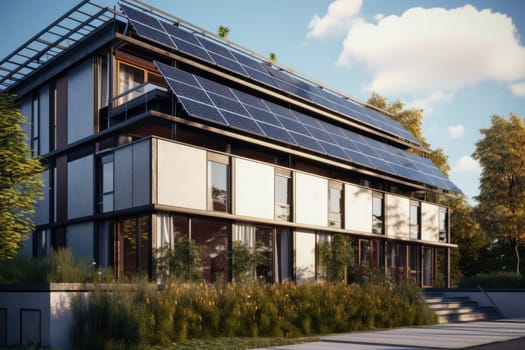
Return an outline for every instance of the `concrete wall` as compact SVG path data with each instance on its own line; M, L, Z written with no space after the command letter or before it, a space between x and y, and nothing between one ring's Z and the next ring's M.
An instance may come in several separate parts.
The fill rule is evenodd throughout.
M486 294L480 291L472 291L468 290L464 291L460 290L453 290L444 292L444 296L449 297L467 297L474 301L478 302L479 306L495 306L504 318L525 318L525 290L485 290Z

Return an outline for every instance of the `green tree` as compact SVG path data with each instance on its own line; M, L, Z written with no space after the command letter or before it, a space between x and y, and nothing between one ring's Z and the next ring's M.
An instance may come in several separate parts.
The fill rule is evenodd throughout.
M468 203L464 196L449 198L446 204L455 210L451 216L450 228L453 239L453 243L458 244L458 248L451 251L451 276L452 284L456 285L464 279L475 275L483 271L486 264L487 257L486 252L489 242L487 237L481 228L473 213L473 209Z
M41 198L43 184L41 174L44 169L39 159L32 157L31 152L26 143L27 137L22 127L23 124L28 124L27 120L15 106L12 96L1 93L0 98L0 259L9 259L14 257L24 241L34 229L33 217L36 203Z
M217 32L218 36L219 36L224 39L227 39L230 32L230 28L228 26L220 25L219 26Z
M447 175L450 170L450 167L448 163L448 158L444 153L443 149L439 148L434 150L422 135L422 130L423 110L414 108L410 109L405 109L405 104L399 100L389 104L386 98L374 92L367 101L368 104L376 107L387 112L391 118L399 122L404 127L421 143L423 147L429 149L430 151L427 158L433 162L441 171Z
M158 271L162 274L163 278L174 277L182 280L191 281L197 281L202 279L201 267L202 267L201 249L199 245L185 236L181 236L176 239L174 248L172 249L167 245L159 249L156 261Z
M322 267L324 268L326 275L326 280L332 282L340 282L345 281L347 271L351 269L354 259L354 248L352 244L351 239L348 235L340 234L335 234L333 237L332 242L327 242L320 245L319 251L319 255Z
M525 125L523 120L515 114L510 114L509 119L496 115L492 116L490 128L479 130L484 137L476 143L476 149L473 155L474 159L478 160L482 169L480 179L480 192L477 197L478 205L476 209L476 215L482 227L490 237L507 242L514 249L515 257L515 273L520 274L520 246L525 243Z
M272 62L277 62L277 57L276 53L272 52L270 52L269 57Z

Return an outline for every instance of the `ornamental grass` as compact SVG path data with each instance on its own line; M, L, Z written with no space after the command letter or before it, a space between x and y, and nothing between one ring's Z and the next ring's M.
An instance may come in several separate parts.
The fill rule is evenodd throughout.
M74 347L78 349L136 349L147 348L153 345L170 345L192 339L205 339L221 337L307 337L330 333L430 324L435 322L434 315L427 307L418 288L414 284L407 282L389 284L373 282L347 285L340 283L268 284L250 283L217 285L173 281L165 284L161 290L156 290L144 282L132 290L95 291L88 297L78 297L74 303L75 324L72 331Z

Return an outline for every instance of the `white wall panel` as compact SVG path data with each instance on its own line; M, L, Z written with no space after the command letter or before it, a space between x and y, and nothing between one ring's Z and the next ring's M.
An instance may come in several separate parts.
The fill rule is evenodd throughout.
M313 232L307 232L295 231L295 243L296 249L295 254L296 260L295 264L296 268L296 282L307 281L315 279L316 236Z
M43 189L42 187L43 193L43 199L38 201L35 207L35 218L34 220L36 225L41 225L49 223L50 207L49 176L49 170L42 171Z
M133 158L133 150L132 146L127 146L114 151L114 209L119 210L132 207L133 189L133 178L132 174Z
M188 208L206 210L207 176L207 159L206 152L202 150L166 141L158 140L157 150L158 154L157 171L157 200L158 204L170 205Z
M295 207L296 222L298 223L323 226L327 226L328 222L328 180L316 176L308 175L301 173L295 173L295 199L294 203Z
M74 68L68 73L67 94L67 112L68 144L93 134L94 124L94 85L93 62L91 59Z
M410 201L408 198L387 194L386 197L386 232L388 236L403 237L409 237L409 231L410 205Z
M422 202L421 205L421 211L422 219L421 217L422 227L422 240L433 241L439 241L439 206L428 203Z
M240 215L251 216L261 218L270 219L274 219L274 167L255 162L239 159L235 159L235 214Z
M372 232L372 191L361 187L348 184L345 184L345 229L363 232Z
M67 211L69 219L92 215L93 213L93 199L94 195L93 182L93 155L88 156L69 162L68 161L67 192L67 197L68 207Z
M71 249L74 256L80 257L84 257L93 258L94 256L93 246L94 226L92 222L86 222L88 223L77 224L68 226L66 232L67 236L66 237L67 247Z

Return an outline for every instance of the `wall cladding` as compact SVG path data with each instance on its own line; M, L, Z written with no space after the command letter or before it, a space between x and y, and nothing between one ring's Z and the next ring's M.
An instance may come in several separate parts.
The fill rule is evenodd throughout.
M328 180L320 177L299 173L295 173L295 215L297 223L324 226L328 226Z
M87 156L67 163L67 213L69 219L92 215L93 211L94 183L93 173L94 159L93 155Z
M361 187L348 184L345 184L345 229L363 232L371 232L372 228L372 191Z
M157 140L157 203L160 204L196 209L206 210L207 180L207 156L206 151L166 141Z
M235 158L235 214L240 215L269 219L274 219L274 167L255 162Z
M94 128L94 85L93 60L90 59L77 66L68 72L67 91L67 142L71 143L93 134Z
M408 198L387 194L385 198L386 198L386 233L388 236L399 237L403 237L408 238L410 228L409 224L410 212L410 201Z

